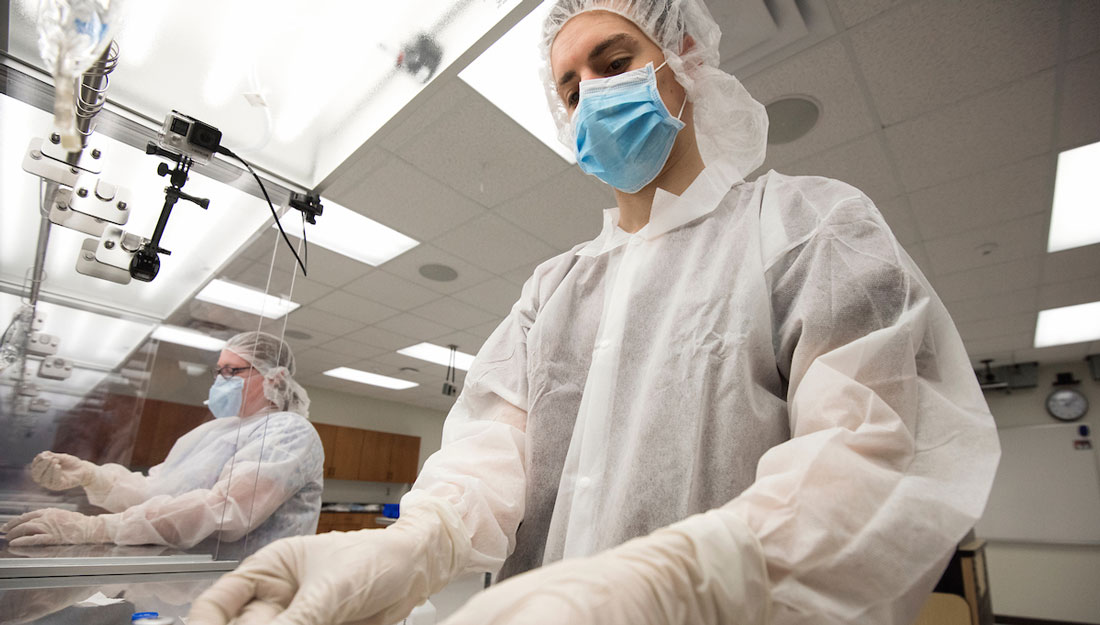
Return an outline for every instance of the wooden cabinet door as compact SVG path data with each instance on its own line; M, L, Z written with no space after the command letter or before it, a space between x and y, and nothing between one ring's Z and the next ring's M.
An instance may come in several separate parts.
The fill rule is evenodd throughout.
M392 434L374 431L364 430L363 435L364 444L359 466L358 479L363 481L382 482L392 481L390 468L392 448Z
M195 406L151 399L146 399L144 405L133 452L131 459L131 468L148 468L163 462L176 441L185 434L213 417L204 406Z
M336 440L338 427L330 425L318 423L313 423L314 426L320 438L324 453L324 478L335 478Z
M352 428L336 427L335 448L332 479L354 480L359 479L359 472L360 458L362 454L364 436L364 431Z
M385 481L403 483L412 483L416 481L419 457L420 437L393 434L392 439L392 448L389 472L391 478Z

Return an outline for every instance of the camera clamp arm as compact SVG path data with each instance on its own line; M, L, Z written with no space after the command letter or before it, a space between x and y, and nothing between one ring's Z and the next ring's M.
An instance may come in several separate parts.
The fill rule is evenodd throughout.
M160 243L173 207L181 199L194 203L204 209L208 209L209 199L196 197L181 190L188 178L188 173L194 161L188 156L169 151L151 142L146 145L146 154L160 156L175 163L175 167L171 169L167 163L159 163L157 169L158 175L169 178L170 186L165 187L165 201L153 234L151 239L135 252L130 264L130 273L133 278L147 282L153 280L159 271L159 254L171 255L170 251L161 247Z

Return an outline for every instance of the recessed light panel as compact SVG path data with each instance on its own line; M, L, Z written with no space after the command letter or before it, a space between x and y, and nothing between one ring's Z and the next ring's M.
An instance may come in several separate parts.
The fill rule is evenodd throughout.
M306 234L308 243L318 245L337 253L372 266L378 266L418 245L418 241L369 218L327 199L322 199L323 213L316 224L307 225L308 230ZM282 220L283 226L288 235L301 237L303 224L296 214L289 213Z
M402 390L418 386L417 383L372 373L345 367L339 367L324 372L325 375L364 384L397 390Z
M460 73L459 77L570 164L575 162L574 153L558 140L558 130L547 105L544 86L541 81L539 68L542 63L538 49L542 24L555 1L548 0L535 9L513 27Z
M1059 153L1055 185L1050 232L1048 242L1048 252L1055 252L1100 242L1100 164L1100 142Z
M278 319L298 308L300 304L247 287L221 279L213 280L195 296L196 299L272 319Z
M1045 310L1039 312L1035 336L1035 348L1100 340L1100 302L1090 303Z
M152 338L162 341L196 348L208 351L219 351L224 348L226 341L191 329L169 325L161 325L154 330Z
M425 342L399 350L397 353L447 367L450 365L451 353L450 348ZM468 371L476 357L467 353L456 352L454 365L458 369Z

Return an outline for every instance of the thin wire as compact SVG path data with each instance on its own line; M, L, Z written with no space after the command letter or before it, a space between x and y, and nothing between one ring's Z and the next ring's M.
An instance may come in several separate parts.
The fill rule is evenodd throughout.
M242 163L255 178L268 204L280 233L302 270L304 276L308 276L306 266L300 258L282 227L279 217L262 181L248 162L224 146L219 146L218 152L234 158ZM304 227L303 229L303 238L304 236Z

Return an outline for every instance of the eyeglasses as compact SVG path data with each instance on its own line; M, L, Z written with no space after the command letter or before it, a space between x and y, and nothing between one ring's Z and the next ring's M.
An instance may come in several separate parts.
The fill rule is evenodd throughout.
M239 367L234 367L228 365L220 367L215 367L212 371L216 377L219 375L227 379L252 368L251 366Z

